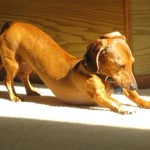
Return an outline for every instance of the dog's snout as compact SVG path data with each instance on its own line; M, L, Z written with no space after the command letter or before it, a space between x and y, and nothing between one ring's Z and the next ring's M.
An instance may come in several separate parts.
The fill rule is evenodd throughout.
M133 91L138 89L137 85L135 84L131 84L130 86L130 90Z

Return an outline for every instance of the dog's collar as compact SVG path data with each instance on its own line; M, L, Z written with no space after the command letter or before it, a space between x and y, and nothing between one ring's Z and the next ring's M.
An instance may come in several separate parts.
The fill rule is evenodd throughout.
M92 72L88 69L85 59L84 59L80 61L82 62L81 63L84 68L90 73Z
M104 75L100 73L96 73L96 75L105 80L105 82L115 83L115 80L111 77Z
M115 80L111 77L105 75L98 72L95 73L95 74L104 80L105 80L105 82L115 83ZM85 69L89 71L87 72L90 72L87 67L85 60L83 59L81 62Z

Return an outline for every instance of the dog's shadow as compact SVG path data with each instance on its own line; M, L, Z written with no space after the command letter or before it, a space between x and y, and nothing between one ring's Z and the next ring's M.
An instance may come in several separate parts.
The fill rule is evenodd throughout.
M38 104L42 104L50 106L56 106L65 107L76 108L80 109L93 110L108 111L110 111L109 109L105 108L95 105L91 106L92 105L72 105L64 103L64 102L56 97L52 96L28 96L24 94L19 94L17 95L23 99L22 102L29 102ZM8 93L9 92L4 91L0 91L0 99L7 100L5 101L10 101L10 99ZM124 104L124 105L132 107L136 107L135 106L127 104Z
M28 102L45 105L52 106L68 107L73 108L84 109L97 110L101 110L106 111L107 109L97 106L81 105L72 105L64 103L64 102L56 97L52 96L28 96L24 94L18 94L19 97L22 98L22 102ZM0 91L0 99L7 100L5 101L10 101L10 99L8 93L9 92L4 91Z
M65 105L62 101L55 97L51 96L28 96L24 94L17 94L17 96L19 96L22 100L22 102L31 102L41 104L49 105L53 106L54 105L59 105L57 106L61 105L64 106L62 105L66 106ZM0 98L2 99L6 99L4 100L10 101L10 99L8 93L9 92L1 91L0 92Z

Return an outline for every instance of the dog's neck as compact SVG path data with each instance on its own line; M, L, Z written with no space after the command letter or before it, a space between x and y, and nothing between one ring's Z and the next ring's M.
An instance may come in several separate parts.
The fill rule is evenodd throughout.
M100 71L96 71L98 72L93 73L95 74L105 81L105 82L114 83L115 83L114 79L113 78L103 74L104 73L100 73ZM90 73L91 73L87 66L86 61L83 59L81 62L82 66ZM100 68L98 69L100 70Z

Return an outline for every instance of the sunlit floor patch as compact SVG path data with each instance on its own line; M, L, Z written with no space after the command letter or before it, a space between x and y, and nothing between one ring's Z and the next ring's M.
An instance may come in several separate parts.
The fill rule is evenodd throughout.
M127 107L136 111L136 113L131 115L121 115L110 111L106 108L98 107L90 107L84 106L80 107L78 106L74 106L62 105L61 103L57 103L57 101L52 92L43 85L35 85L40 92L42 96L38 97L33 97L25 96L25 91L21 84L17 84L17 86L15 86L16 91L23 97L25 101L16 103L10 101L8 95L7 91L4 85L0 84L0 117L24 118L32 119L45 120L56 121L74 123L97 125L111 126L120 127L134 128L145 129L150 129L150 123L149 118L150 114L150 110L146 109L142 109L138 108L135 104L130 101L123 95L113 95L113 96ZM147 95L147 93L150 93L150 89L148 90L143 90L139 92L143 95L145 91L147 96L141 96L146 100L150 100L150 96Z

